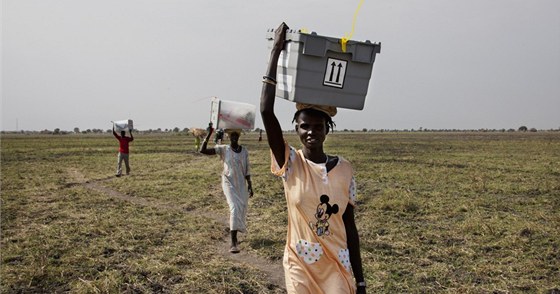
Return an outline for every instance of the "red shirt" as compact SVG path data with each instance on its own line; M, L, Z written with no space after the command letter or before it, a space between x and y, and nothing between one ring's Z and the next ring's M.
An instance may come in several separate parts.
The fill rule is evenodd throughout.
M122 137L113 132L113 134L119 141L119 152L126 154L130 153L129 152L129 142L133 141L133 138L127 137Z

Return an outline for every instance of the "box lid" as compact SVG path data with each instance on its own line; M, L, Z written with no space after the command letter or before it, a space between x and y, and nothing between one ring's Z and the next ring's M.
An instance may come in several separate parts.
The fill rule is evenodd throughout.
M369 63L374 63L375 55L380 52L381 44L379 43L372 43L368 40L363 42L352 40L348 40L346 44L346 51L344 52L341 45L341 39L319 35L315 32L308 33L304 33L298 30L288 30L286 34L286 42L297 42L302 43L303 48L302 53L306 55L321 57L325 57L328 51L351 54L352 58L350 60L354 62ZM273 29L267 31L267 40L272 41L275 35Z

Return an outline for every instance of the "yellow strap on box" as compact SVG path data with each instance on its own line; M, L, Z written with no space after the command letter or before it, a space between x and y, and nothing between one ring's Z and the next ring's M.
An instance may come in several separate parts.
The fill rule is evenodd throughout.
M354 34L355 24L359 10L360 10L362 5L364 2L364 0L360 0L360 1L356 10L353 17L352 24L352 29L350 34L348 35L346 35L340 39L341 47L342 52L346 52L346 45L349 39L350 40Z

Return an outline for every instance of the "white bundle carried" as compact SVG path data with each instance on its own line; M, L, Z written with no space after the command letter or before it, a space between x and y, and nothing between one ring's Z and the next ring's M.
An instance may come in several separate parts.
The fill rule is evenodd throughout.
M133 130L133 120L129 119L127 120L125 120L113 121L113 125L116 132L126 131L131 130Z
M254 129L256 106L251 104L244 103L224 100L214 98L211 105L211 121L213 124L214 128L229 129Z

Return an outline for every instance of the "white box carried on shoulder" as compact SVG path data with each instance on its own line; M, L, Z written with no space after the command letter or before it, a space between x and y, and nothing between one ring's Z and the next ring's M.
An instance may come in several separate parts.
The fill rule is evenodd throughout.
M219 98L213 98L211 106L211 121L214 128L231 129L253 129L254 127L256 111L256 106L251 104L217 99Z
M135 129L133 127L133 120L130 119L126 120L112 121L116 132L118 132L131 130Z
M328 105L352 109L363 110L376 54L380 53L381 43L361 42L349 40L346 44L346 51L343 52L340 39L317 35L314 31L310 34L289 30L286 34L286 46L279 58L277 70L277 78L276 97L295 102L324 105ZM271 49L275 35L273 30L268 30L267 37Z

